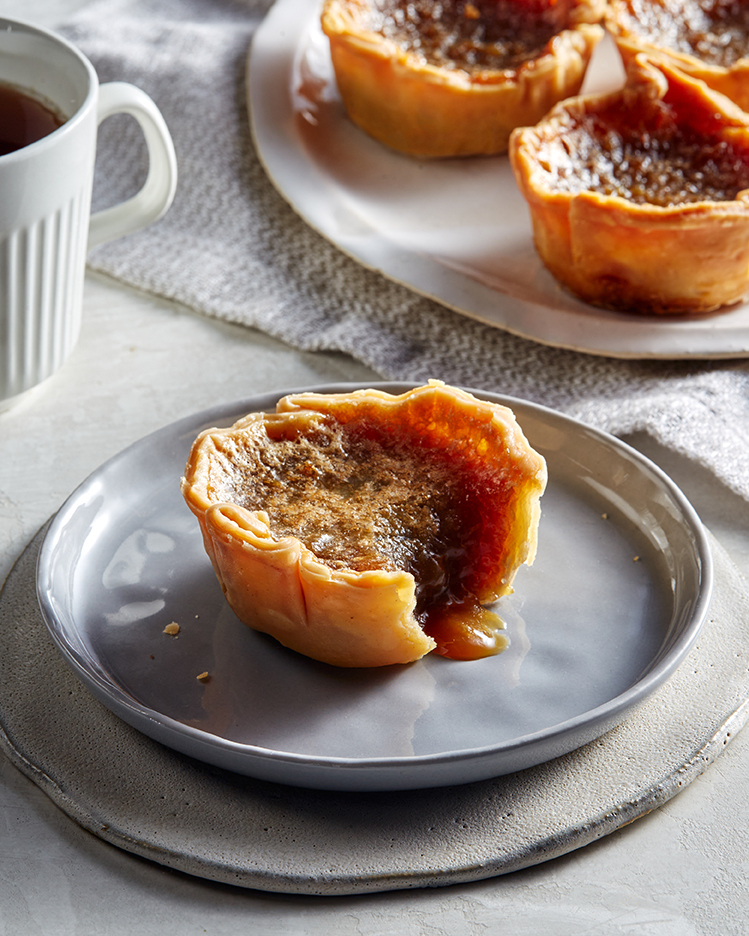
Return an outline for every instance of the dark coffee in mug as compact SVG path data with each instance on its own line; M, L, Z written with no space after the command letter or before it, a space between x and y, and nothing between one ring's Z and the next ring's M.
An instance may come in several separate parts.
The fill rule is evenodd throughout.
M12 85L0 83L0 156L16 151L50 134L65 122L65 118L58 112L27 93Z
M17 397L42 383L64 364L74 348L80 331L87 251L92 247L133 232L157 221L173 201L177 179L176 157L169 132L153 100L128 82L114 81L100 85L92 64L73 46L54 33L0 15L0 140L4 140L5 155L0 155L0 410L8 408ZM91 213L91 199L99 124L113 114L131 114L143 131L149 162L149 177L138 193L107 208Z

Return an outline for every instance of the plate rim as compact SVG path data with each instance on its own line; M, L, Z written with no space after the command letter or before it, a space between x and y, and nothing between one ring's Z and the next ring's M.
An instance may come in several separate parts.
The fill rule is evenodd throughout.
M418 294L478 322L541 345L607 358L629 360L717 360L749 357L749 327L722 326L731 310L704 317L687 318L682 322L655 316L635 316L608 312L583 303L584 314L527 301L495 289L416 250L408 251L374 228L364 244L362 237L353 245L337 235L327 211L309 211L308 204L337 198L346 206L337 187L295 140L291 87L298 50L318 10L319 2L310 5L308 0L276 0L252 36L246 57L245 86L250 130L257 156L274 187L306 224L357 263ZM280 146L291 161L285 169L273 156ZM253 77L261 67L271 69L273 80L261 81ZM267 115L284 114L284 119L267 120ZM696 343L690 330L700 328ZM684 336L672 347L674 334ZM624 332L627 339L615 338L618 332ZM547 320L543 328L538 326L539 318Z
M396 393L421 385L417 382L401 381L326 383L271 391L220 403L175 420L139 438L103 462L69 494L50 522L38 554L36 574L37 601L46 627L56 646L76 674L107 707L139 730L175 748L165 737L189 738L200 747L241 755L266 764L294 766L300 770L312 769L323 773L349 771L356 773L416 771L489 758L539 746L552 746L555 740L590 725L621 721L621 715L644 701L667 680L682 663L699 636L710 605L714 573L712 556L706 531L694 507L670 476L646 456L615 436L574 417L532 401L475 388L462 388L473 394L516 409L528 409L544 419L567 424L592 435L607 446L625 454L667 489L689 523L700 573L700 582L687 622L672 646L654 658L654 664L623 692L585 712L557 724L499 744L421 755L364 757L326 756L289 752L233 741L184 723L155 710L133 698L91 659L83 648L77 649L69 638L67 629L56 615L49 598L50 572L60 534L64 531L66 520L81 495L111 466L125 459L140 448L149 448L158 437L176 439L189 432L192 438L205 425L226 422L236 414L273 406L274 401L287 394L348 392L366 387ZM394 787L367 786L354 789L407 789L439 785L418 783ZM323 783L321 789L352 789ZM153 734L139 726L145 723L153 729ZM248 776L260 776L257 772L247 771ZM302 786L318 785L288 781Z

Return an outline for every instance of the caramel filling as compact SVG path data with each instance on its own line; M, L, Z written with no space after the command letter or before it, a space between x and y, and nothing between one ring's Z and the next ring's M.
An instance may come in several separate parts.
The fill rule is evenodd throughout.
M575 194L586 191L619 196L635 203L667 207L705 201L722 202L734 200L739 192L749 188L748 154L724 140L707 138L692 128L680 128L666 107L660 113L661 119L657 127L617 125L616 114L589 114L569 128L559 137L547 140L539 150L539 162L549 176L548 183L553 190Z
M306 545L322 563L333 569L409 571L415 578L417 601L415 615L422 627L437 641L437 654L468 660L500 651L507 643L497 632L503 624L476 599L484 580L484 569L494 568L502 543L495 531L487 536L487 524L507 525L507 505L516 477L509 467L502 478L468 469L444 451L421 446L396 428L378 431L318 416L302 430L287 424L280 435L273 434L273 426L260 426L223 440L223 448L212 463L209 493L214 502L231 502L252 511L266 511L274 539L293 536Z
M626 26L631 33L655 45L695 57L710 64L729 67L749 53L749 5L739 0L682 0L678 3L647 0L628 0Z
M368 28L395 42L403 50L421 56L426 62L440 68L461 69L471 73L487 70L514 70L538 56L554 35L563 29L570 6L569 0L524 0L382 0L373 0Z

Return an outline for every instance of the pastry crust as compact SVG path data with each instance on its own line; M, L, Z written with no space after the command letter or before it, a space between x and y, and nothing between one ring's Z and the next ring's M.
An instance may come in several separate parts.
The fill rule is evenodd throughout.
M742 299L749 291L749 137L749 117L727 99L660 61L650 62L641 53L630 64L627 87L613 94L580 97L558 105L539 125L514 132L509 153L518 186L529 204L536 247L546 267L575 295L592 304L626 312L661 315L710 312ZM610 178L613 190L608 192L600 179ZM661 169L668 175L668 183L659 182Z
M650 59L659 58L693 78L704 81L709 87L728 97L745 110L749 110L749 58L745 57L749 49L749 12L745 3L732 0L610 0L605 17L606 27L615 38L625 64L643 51Z
M603 0L550 0L549 7L565 7L563 25L531 59L516 66L471 68L468 64L451 63L450 67L432 62L421 51L405 48L373 27L372 11L378 7L376 0L324 0L321 25L329 39L332 60L339 90L350 119L372 137L396 150L419 158L504 154L512 128L539 120L555 102L578 92L594 47L602 37ZM442 0L440 8L467 9L480 18L481 0ZM522 9L529 0L503 0L504 4Z
M274 414L252 413L228 429L207 429L194 442L181 484L184 499L199 521L206 549L228 601L239 619L254 629L271 634L284 645L317 660L345 667L367 667L412 662L438 646L422 627L432 603L475 612L478 607L512 591L512 581L520 564L534 561L540 512L539 499L546 485L545 461L527 443L511 411L435 381L396 397L373 389L343 394L297 394L281 399ZM283 517L286 505L301 501L315 510L325 491L361 487L362 515L337 514L340 498L311 518ZM448 527L436 527L423 542L412 542L417 525L406 509L411 498L421 493L427 516L435 511L423 478L437 477L434 502L452 515ZM391 474L390 451L407 466L427 465L419 486L398 503L377 498ZM245 493L258 476L273 499L272 515ZM420 574L446 562L446 578L434 586ZM395 544L394 553L379 557L379 543L389 537ZM357 458L349 474L338 473L330 482L330 471ZM434 543L446 552L461 553L458 559L444 560ZM336 539L354 544L336 552L339 543L318 545ZM306 474L315 478L314 486L293 479ZM283 527L285 519L298 532L297 537Z

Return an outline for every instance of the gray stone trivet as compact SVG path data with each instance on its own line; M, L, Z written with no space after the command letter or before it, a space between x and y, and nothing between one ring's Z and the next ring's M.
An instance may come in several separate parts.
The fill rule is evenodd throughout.
M12 761L66 813L97 836L128 851L191 874L241 886L288 893L338 895L459 883L502 874L548 860L594 841L658 807L702 773L749 718L749 599L746 584L718 543L711 539L715 562L715 594L702 637L674 677L619 727L594 743L555 761L509 776L461 787L387 794L346 794L296 789L253 780L206 766L169 750L132 729L92 697L58 654L42 622L35 596L35 565L43 534L41 530L18 561L0 595L0 744Z

